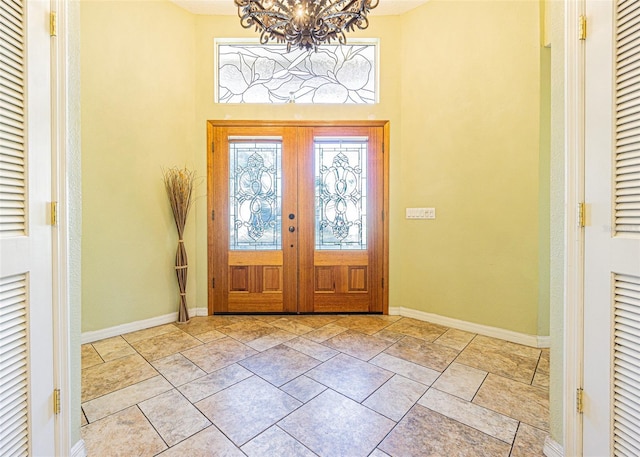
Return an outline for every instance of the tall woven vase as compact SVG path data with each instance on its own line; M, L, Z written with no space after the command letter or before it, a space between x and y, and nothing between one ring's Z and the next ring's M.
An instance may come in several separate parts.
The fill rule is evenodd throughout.
M190 319L188 311L186 295L187 277L188 264L186 250L184 244L183 236L187 218L192 201L192 195L194 180L194 172L185 169L171 168L164 171L164 180L165 186L170 203L178 235L178 244L175 259L175 269L178 283L179 293L179 302L177 323L187 323Z

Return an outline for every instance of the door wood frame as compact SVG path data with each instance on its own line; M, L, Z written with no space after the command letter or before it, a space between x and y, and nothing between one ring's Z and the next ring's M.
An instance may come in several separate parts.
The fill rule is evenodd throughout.
M388 120L370 120L355 121L351 120L339 121L281 121L247 120L208 120L207 125L207 132L208 138L213 138L213 128L218 127L255 127L259 128L276 127L330 127L334 128L345 127L381 127L383 131L382 145L383 149L382 159L383 163L383 196L382 200L383 212L382 230L383 234L383 263L382 267L384 284L382 291L382 302L383 314L388 314L389 252L389 157L390 143L389 139L390 127ZM208 217L207 228L208 288L208 314L213 315L214 303L213 282L215 261L213 251L216 236L213 229L213 217ZM213 163L214 141L209 141L207 145L207 215L213 215L214 207L213 195L214 191Z

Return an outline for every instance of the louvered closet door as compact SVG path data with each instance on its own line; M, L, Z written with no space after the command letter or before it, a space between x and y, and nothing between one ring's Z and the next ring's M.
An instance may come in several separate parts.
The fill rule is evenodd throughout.
M52 290L51 286L52 272L51 227L47 225L48 202L51 198L51 161L50 42L46 21L49 15L49 2L34 0L2 0L0 6L0 316L0 456L35 456L54 455L54 421L51 401L53 388Z
M584 390L583 449L586 456L616 456L637 457L640 453L640 1L615 1L611 2L587 1L587 16L592 24L586 43L586 76L585 199L588 206L585 234L584 321Z

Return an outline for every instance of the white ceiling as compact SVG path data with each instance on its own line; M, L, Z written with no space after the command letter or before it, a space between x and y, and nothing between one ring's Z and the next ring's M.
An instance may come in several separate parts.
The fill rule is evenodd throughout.
M237 8L234 4L234 0L170 0L193 14L210 15L237 15ZM423 4L429 0L380 0L379 5L371 11L371 15L397 15L406 12Z

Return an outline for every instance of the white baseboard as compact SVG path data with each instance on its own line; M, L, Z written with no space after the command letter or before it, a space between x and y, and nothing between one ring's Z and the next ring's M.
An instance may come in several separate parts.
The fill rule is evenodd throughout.
M544 445L543 450L543 454L547 457L563 457L564 455L563 447L549 436L547 436Z
M160 316L107 328L95 331L83 332L81 336L81 343L85 344L135 331L146 329L152 327L176 322L178 313L174 312ZM188 310L190 316L207 316L207 308L192 308Z
M399 315L404 317L408 317L465 331L508 341L537 348L550 347L550 338L546 336L539 336L526 334L503 329L465 321L413 309L401 307L389 307L389 315Z
M87 457L85 445L83 440L82 439L76 443L72 448L70 452L70 457Z
M544 348L550 347L550 337L525 334L469 322L403 307L389 307L389 315L398 315L412 318L466 331L533 347ZM94 331L83 332L80 341L84 344L160 325L176 322L177 312ZM190 316L208 316L208 308L191 308L189 312Z

